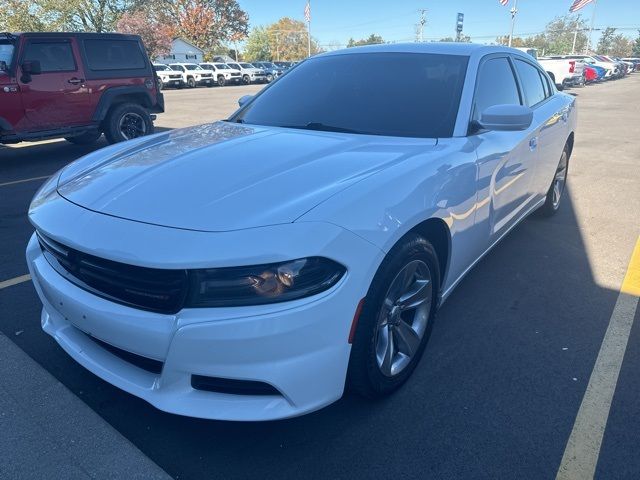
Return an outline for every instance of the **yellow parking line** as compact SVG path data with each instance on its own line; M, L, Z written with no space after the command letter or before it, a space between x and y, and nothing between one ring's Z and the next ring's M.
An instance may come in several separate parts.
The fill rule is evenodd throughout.
M556 480L591 479L594 475L607 422L620 371L640 297L640 237L636 244L614 309L583 398L558 471Z
M7 280L0 282L0 290L9 287L22 283L29 281L32 277L28 274L24 275Z
M0 187L12 185L22 183L46 179L50 177L50 175L45 176L35 177L19 180L9 182L1 183L0 182Z

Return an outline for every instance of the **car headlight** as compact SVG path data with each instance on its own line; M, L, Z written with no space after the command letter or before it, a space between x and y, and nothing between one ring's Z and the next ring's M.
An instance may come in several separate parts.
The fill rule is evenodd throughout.
M258 305L289 301L310 296L324 291L330 288L340 280L346 271L345 267L331 260L321 257L310 257L279 263L238 267L190 270L191 284L185 306L198 308L209 307L239 306Z

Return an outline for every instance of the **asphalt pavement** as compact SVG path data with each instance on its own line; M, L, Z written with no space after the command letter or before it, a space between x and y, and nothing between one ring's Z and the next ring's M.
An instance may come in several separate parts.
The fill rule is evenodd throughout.
M426 352L411 380L393 396L372 403L349 393L334 405L304 417L268 423L238 423L200 420L166 414L95 377L68 357L39 327L40 303L28 280L2 288L2 282L27 274L23 253L32 230L26 217L27 205L45 176L96 147L79 147L59 141L0 149L0 331L126 439L174 478L294 478L432 478L543 479L556 477L592 377L640 231L640 154L637 100L640 96L640 73L624 79L572 90L579 104L579 127L569 168L568 193L559 213L551 219L528 218L475 267L442 307ZM595 457L597 478L640 478L640 327L636 310L610 408L592 410L586 424L595 424L603 414L606 428L599 448L578 450ZM226 117L235 107L235 99L260 88L253 86L166 92L167 113L158 117L159 128L173 128Z

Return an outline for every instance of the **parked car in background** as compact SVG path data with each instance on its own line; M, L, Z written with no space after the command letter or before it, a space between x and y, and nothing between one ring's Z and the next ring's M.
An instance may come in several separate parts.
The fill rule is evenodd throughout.
M637 72L640 71L640 58L634 57L628 57L626 58L622 58L624 61L632 63L634 67L633 70L633 71Z
M158 87L154 70L139 36L115 34L75 33L24 33L16 34L2 33L0 37L0 143L13 143L63 137L74 144L88 144L94 142L104 133L108 142L114 143L154 133L154 114L164 112L164 98Z
M89 154L55 174L40 188L29 209L29 219L35 230L25 252L33 284L43 304L41 327L73 358L101 378L163 410L196 417L249 421L288 418L315 411L341 398L346 387L367 397L388 396L410 378L428 344L438 309L473 266L529 214L554 215L562 205L577 123L576 98L556 91L540 64L528 55L505 47L438 42L365 46L317 55L303 62L257 96L241 99L242 106L225 121L167 132ZM416 406L423 396L409 389L404 395L415 395ZM402 88L398 88L398 72L402 72Z
M560 90L567 87L584 85L584 74L583 76L584 63L582 60L550 57L538 57L538 62L545 70Z
M153 64L153 68L158 78L158 88L161 89L168 87L181 88L185 85L182 74L172 69L167 65L163 64Z
M608 80L619 76L619 70L617 65L613 62L605 60L600 60L594 56L588 55L573 54L569 55L557 55L551 56L548 58L557 59L565 59L580 60L584 62L585 64L594 65L605 69L605 76L604 78Z
M220 86L224 86L226 84L240 84L242 81L242 77L241 72L237 70L232 68L226 64L222 63L200 63L202 67L212 71L217 84Z
M184 84L190 88L194 88L197 86L203 86L212 87L215 83L213 71L204 69L197 64L189 63L173 63L169 65L171 69L181 73Z
M270 82L277 78L284 73L285 70L281 68L270 62L260 61L262 62L251 62L255 67L260 68L265 71L267 80L267 82Z
M273 62L275 66L285 71L289 69L293 66L293 62L285 61L275 61L277 62Z
M266 74L262 69L254 67L252 64L244 62L239 62L237 63L228 63L229 67L236 70L240 72L242 80L242 83L246 84L257 83L267 83Z
M586 66L585 65L584 70L585 83L591 83L599 80L599 75L594 66Z

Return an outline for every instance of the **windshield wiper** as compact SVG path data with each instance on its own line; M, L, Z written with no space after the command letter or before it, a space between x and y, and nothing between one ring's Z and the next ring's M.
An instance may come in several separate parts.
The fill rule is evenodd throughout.
M363 134L363 132L353 129L335 126L328 125L318 122L310 122L303 126L299 125L288 125L282 126L286 128L291 128L309 130L324 131L344 133Z

